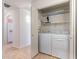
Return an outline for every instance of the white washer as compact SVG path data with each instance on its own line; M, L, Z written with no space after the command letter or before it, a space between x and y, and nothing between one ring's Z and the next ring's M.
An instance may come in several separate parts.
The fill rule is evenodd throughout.
M69 52L68 54L69 50L69 40L68 35L62 35L64 34L60 35L62 34L57 35L59 34L55 34L53 35L52 36L52 56L54 56L58 57L62 59L68 59L68 58Z

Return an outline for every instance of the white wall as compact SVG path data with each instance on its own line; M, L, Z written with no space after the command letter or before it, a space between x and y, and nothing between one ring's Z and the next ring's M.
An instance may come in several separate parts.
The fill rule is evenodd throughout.
M31 18L29 17L31 17L30 13L31 11L25 8L17 8L15 13L17 14L15 15L17 18L15 22L15 39L13 41L13 47L20 48L26 47L31 44Z
M32 3L34 3L37 9L40 9L52 6L66 2L70 1L68 0L36 0Z
M20 8L20 47L25 47L31 44L31 11L23 8Z
M65 14L63 14L64 16L62 16L63 18L60 20L60 18L58 17L56 19L54 19L54 17L55 15L52 15L53 16L53 21L52 21L53 23L49 25L41 25L41 32L51 32L51 33L58 33L58 34L69 34L69 30L71 29L69 28L69 22L71 21L69 20L69 13L65 13ZM58 19L58 21L61 21L61 22L55 23L54 20ZM62 23L62 21L65 21ZM60 13L59 15L61 15ZM44 20L43 18L42 20ZM49 19L52 20L52 19ZM66 23L65 23L66 22Z
M41 32L48 32L61 34L69 34L69 24L68 23L64 24L66 23L62 24L64 23L60 24L54 24L46 26L42 26L41 28Z
M15 8L14 12L15 10L14 14L15 12L15 19L16 17L15 22L15 30L14 28L15 33L14 31L15 36L13 40L13 47L17 47L15 48L20 47L20 29L19 31L20 26L19 23L20 25L19 20L20 20L19 16L20 12L19 14L19 8Z

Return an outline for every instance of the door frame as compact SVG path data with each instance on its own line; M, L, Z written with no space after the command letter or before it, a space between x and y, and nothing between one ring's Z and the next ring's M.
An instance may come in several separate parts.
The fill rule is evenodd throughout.
M77 21L76 17L77 19L76 14L76 9L77 11L76 6L77 8L76 4L76 0L70 0L70 50L69 48L70 52L69 55L69 59L76 59L77 58L76 53L77 53L76 50L76 46L77 42L76 44L77 39L76 41L77 37L76 38L77 35L77 31L76 33L77 29Z

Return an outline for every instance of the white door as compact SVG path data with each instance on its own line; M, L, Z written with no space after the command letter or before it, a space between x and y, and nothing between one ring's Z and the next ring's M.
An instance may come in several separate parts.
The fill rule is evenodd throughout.
M51 34L46 33L43 33L39 34L39 48L40 52L45 53L51 55Z
M12 43L14 38L14 34L13 31L14 27L12 23L8 23L8 43Z

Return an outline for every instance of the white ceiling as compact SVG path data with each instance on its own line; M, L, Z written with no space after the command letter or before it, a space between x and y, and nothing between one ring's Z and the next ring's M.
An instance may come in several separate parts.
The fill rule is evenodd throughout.
M24 8L25 7L26 8L30 8L31 6L31 0L5 0L3 1L10 5L15 7Z

